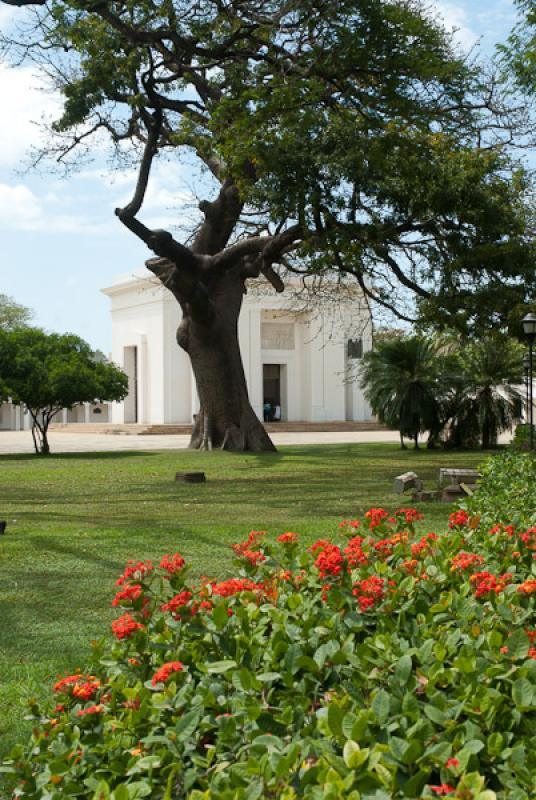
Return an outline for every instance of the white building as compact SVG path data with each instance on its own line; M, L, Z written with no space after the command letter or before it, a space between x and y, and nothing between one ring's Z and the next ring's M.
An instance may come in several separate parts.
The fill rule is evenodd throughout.
M245 295L239 322L239 339L251 404L259 417L263 419L263 405L267 400L281 408L281 420L323 422L348 420L363 421L372 419L372 415L355 375L360 356L372 347L372 328L368 308L356 291L344 286L329 298L307 304L288 293L276 294L270 286L256 285ZM130 392L124 402L113 404L111 422L117 423L170 424L191 423L199 405L194 377L187 354L178 347L175 336L181 314L179 305L170 293L145 272L122 277L103 291L111 300L112 328L112 360L125 369L130 381Z

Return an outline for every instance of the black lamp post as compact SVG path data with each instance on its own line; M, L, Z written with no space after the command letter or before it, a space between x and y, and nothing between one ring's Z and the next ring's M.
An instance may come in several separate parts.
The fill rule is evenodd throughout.
M533 346L536 335L536 314L530 312L521 320L524 332L528 340L529 348L529 437L529 447L531 451L534 449L533 411Z
M528 355L523 358L523 363L525 382L525 420L528 424L529 412L529 378L530 360Z

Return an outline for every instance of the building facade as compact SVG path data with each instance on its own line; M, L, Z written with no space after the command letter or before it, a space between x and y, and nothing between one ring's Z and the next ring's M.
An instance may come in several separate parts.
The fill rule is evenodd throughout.
M278 409L282 421L328 422L345 420L368 421L372 415L356 377L361 356L372 347L372 327L368 308L358 293L346 287L306 302L293 291L276 294L269 285L257 283L245 295L239 322L239 340L251 404L261 420L267 404ZM112 423L173 424L191 423L199 407L195 382L188 356L177 345L175 336L181 313L179 305L171 294L146 273L121 277L103 291L111 300L112 332L112 360L124 369L129 377L130 392L124 402L112 404L111 419Z

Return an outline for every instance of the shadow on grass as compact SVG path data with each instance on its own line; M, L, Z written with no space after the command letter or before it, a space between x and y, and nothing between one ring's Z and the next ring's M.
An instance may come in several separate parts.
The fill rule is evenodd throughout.
M37 463L48 464L57 460L107 460L123 459L133 457L144 457L157 455L167 451L157 451L149 450L147 451L129 450L123 451L112 451L78 452L51 453L47 456L39 455L35 453L26 453L0 454L0 461L31 461Z

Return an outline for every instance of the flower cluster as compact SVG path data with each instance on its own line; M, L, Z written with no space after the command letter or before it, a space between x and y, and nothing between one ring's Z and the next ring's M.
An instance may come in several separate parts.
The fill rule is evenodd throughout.
M282 544L293 544L298 542L299 538L298 534L291 532L285 532L277 537L277 541Z
M477 554L461 551L453 557L451 563L451 571L466 571L481 566L484 562L484 558Z
M144 628L144 626L136 621L128 612L112 622L112 631L114 635L118 640L130 638L135 632Z
M124 605L125 604L131 605L140 598L143 592L143 587L139 584L127 584L123 590L117 592L112 602L112 606Z
M170 575L180 572L183 568L185 564L185 560L180 553L177 552L172 555L168 554L165 555L160 562L160 567L166 571Z
M116 582L116 586L121 586L127 583L132 578L138 580L142 579L154 570L154 565L150 560L135 562L133 560L129 560L123 573Z
M237 556L244 559L253 567L265 560L267 558L261 550L253 550L251 546L257 546L257 540L266 535L264 531L257 531L251 530L246 541L231 545L233 550Z
M357 598L357 602L362 612L369 610L379 604L384 599L384 591L385 579L374 575L366 579L356 582L352 590L352 595Z
M476 598L492 594L498 594L503 591L510 582L512 578L512 573L504 573L498 577L486 571L473 573L469 580L474 586L474 593Z
M388 520L392 521L394 520L385 509L381 508L371 508L365 513L365 517L368 521L370 530L372 530L377 527L381 525L383 521Z
M53 688L54 692L65 694L83 701L86 701L92 698L101 686L101 681L91 676L86 676L79 674L67 676L56 683Z
M175 618L179 618L183 609L187 608L193 596L192 592L188 590L184 590L177 594L166 603L161 605L160 608L163 611L170 611Z
M183 665L180 661L166 662L156 671L151 680L152 687L155 687L159 683L165 683L172 674L183 671Z
M220 582L209 583L212 596L228 597L239 594L243 592L254 592L256 593L265 591L263 583L257 583L247 578L233 578Z
M450 514L449 519L449 528L453 529L454 528L467 526L470 520L470 514L466 510L460 509Z
M320 551L319 552L314 563L319 572L321 578L328 576L338 576L342 569L344 562L344 558L343 554L338 546L328 542L317 542L312 548Z

